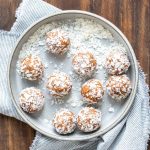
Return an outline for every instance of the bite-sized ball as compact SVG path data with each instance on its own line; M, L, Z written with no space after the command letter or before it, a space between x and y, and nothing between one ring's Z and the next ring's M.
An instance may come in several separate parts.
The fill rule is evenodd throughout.
M99 110L95 109L92 107L86 107L82 109L81 109L77 117L77 125L80 130L84 132L91 132L97 130L99 127L100 129L101 123L101 112Z
M130 79L126 76L128 75L121 75L117 76L113 76L109 77L108 81L106 82L106 86L107 92L112 98L119 102L120 101L126 98L130 93L132 88L131 89L131 84Z
M105 67L108 73L112 75L119 75L125 73L128 69L130 65L129 59L128 58L126 54L120 51L121 52L117 51L114 51L110 53L109 54L106 58Z
M98 103L102 98L104 94L104 91L101 83L100 80L96 79L91 79L89 80L82 85L81 90L81 94L86 102L93 103Z
M44 66L41 60L38 56L30 55L29 55L24 58L19 60L17 66L17 70L19 74L21 77L32 81L41 79L44 71Z
M19 95L19 103L22 109L27 112L30 113L38 112L39 111L43 108L45 99L43 94L42 94L41 90L38 89L34 87L29 87L31 88L27 88L23 89Z
M75 119L74 113L70 111L67 109L62 109L56 113L52 121L52 123L56 130L59 134L65 134L72 133L75 129L76 128Z
M89 77L93 74L96 69L97 65L97 62L93 54L89 51L77 51L74 55L72 61L72 65L75 72L81 76Z
M62 30L57 28L58 29L53 29L53 30L47 33L46 43L48 48L48 51L54 54L63 54L69 50L70 42L70 40L67 33L66 32Z
M49 90L50 94L51 95L56 98L61 98L65 96L66 95L68 95L71 90L72 86L72 82L70 78L66 73L57 71L58 72L55 72L51 75L48 77L47 88Z

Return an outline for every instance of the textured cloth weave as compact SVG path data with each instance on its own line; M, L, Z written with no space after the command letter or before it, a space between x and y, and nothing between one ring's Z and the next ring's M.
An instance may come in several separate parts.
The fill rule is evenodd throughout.
M134 104L129 113L119 124L107 133L101 137L95 138L88 141L77 142L69 141L60 141L46 137L38 132L37 131L36 136L30 148L32 150L97 150L146 150L147 146L147 142L149 137L150 115L149 102L149 97L148 93L149 89L145 82L145 77L143 72L139 68L139 79L138 88ZM7 72L8 59L16 41L24 30L34 22L40 18L47 15L52 14L61 10L40 0L24 0L16 12L16 17L17 17L16 21L10 31L8 32L0 30L0 65L1 63L0 70L0 113L13 117L23 121L15 109L8 93L7 82L6 80Z

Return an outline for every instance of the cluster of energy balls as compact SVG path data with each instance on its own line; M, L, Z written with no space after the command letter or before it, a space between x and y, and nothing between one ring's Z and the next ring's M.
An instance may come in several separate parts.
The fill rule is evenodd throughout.
M53 126L59 134L67 134L73 132L77 126L80 131L85 132L91 132L97 130L101 125L101 111L92 107L83 107L75 118L75 114L67 109L63 108L57 111L52 121ZM110 76L106 84L107 93L111 96L111 98L117 101L120 101L124 99L130 94L131 90L131 83L128 77L124 74L128 69L130 65L129 59L125 53L116 51L116 52L111 53L106 57L105 67L107 71ZM17 70L20 76L25 79L32 81L39 81L42 77L44 73L44 65L41 60L39 56L35 56L31 54L18 61ZM91 51L87 50L77 50L72 58L72 66L76 74L86 78L90 78L95 71L97 67L97 63L96 59ZM52 97L56 98L62 98L67 95L68 95L72 88L72 82L70 77L65 72L56 71L49 75L47 82L46 87ZM44 104L44 96L41 90L34 87L29 87L21 91L19 95L19 100L21 108L25 111L29 113L34 113L39 111L43 108ZM49 52L58 55L62 55L68 51L70 46L71 42L66 32L59 29L54 29L46 34L46 44ZM98 104L102 100L104 93L104 88L101 81L97 79L90 79L84 83L81 87L81 94L85 102L89 104Z
M105 67L107 71L110 76L106 84L106 88L107 92L111 97L113 99L119 102L123 100L130 94L131 90L132 89L130 80L125 73L128 69L130 65L130 63L127 54L123 53L125 52L112 51L114 52L110 52L110 53L106 58Z

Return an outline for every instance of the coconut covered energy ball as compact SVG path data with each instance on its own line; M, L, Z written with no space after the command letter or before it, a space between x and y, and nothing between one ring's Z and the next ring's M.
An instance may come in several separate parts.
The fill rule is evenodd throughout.
M70 78L66 73L62 72L61 72L57 71L59 72L54 72L53 74L48 77L48 79L47 86L46 86L52 96L56 98L61 98L65 96L66 95L68 95L71 90L72 86L72 82Z
M119 102L120 101L124 99L130 94L131 90L132 89L130 79L126 76L128 75L121 75L117 76L113 76L109 77L109 78L106 84L107 93L114 99Z
M97 62L93 54L89 51L77 51L74 55L72 61L72 65L75 72L81 76L89 77L93 74L96 69L97 65Z
M19 95L19 103L22 109L27 112L30 113L34 113L39 111L43 108L45 99L43 94L42 94L41 90L38 89L34 87L30 87L30 88L23 89Z
M93 103L98 103L102 98L104 94L103 86L102 85L100 80L96 79L91 79L89 80L82 85L81 90L81 94L83 97L83 98L86 102Z
M128 69L130 65L129 59L128 58L126 54L120 51L121 52L117 51L112 51L114 52L110 52L108 56L106 58L105 67L108 73L112 75L119 75L125 73Z
M56 113L52 121L52 123L54 127L59 134L65 134L72 133L75 129L76 128L75 119L74 113L70 111L67 109L62 109Z
M63 54L69 50L70 42L70 40L67 33L64 31L60 29L53 29L53 30L47 33L46 42L48 49L48 51L54 54Z
M32 81L41 79L44 71L44 66L40 58L40 57L32 55L29 55L24 58L20 60L19 60L18 64L17 69L18 72L21 77Z
M80 130L84 132L91 132L97 130L99 127L100 129L101 123L101 112L99 110L95 109L92 107L86 107L82 109L81 109L77 117L77 125Z

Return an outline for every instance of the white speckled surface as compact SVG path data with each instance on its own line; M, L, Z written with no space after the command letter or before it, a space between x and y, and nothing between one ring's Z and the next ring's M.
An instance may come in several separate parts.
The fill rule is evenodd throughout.
M33 127L44 134L54 138L68 140L82 140L91 138L102 134L106 132L119 122L125 115L129 109L133 101L135 93L137 82L137 68L134 54L127 40L122 38L118 30L113 25L109 23L104 19L95 15L86 14L70 12L65 14L65 11L64 13L50 17L42 21L34 26L32 30L28 30L24 36L20 40L13 54L10 64L9 76L9 80L11 91L13 97L14 103L22 117ZM96 107L102 111L102 124L101 128L97 131L89 134L84 134L76 130L75 133L65 136L59 135L56 133L51 125L49 120L51 120L54 114L59 108L66 107L73 111L76 115L84 105L81 101L80 89L81 83L86 82L81 78L80 78L71 71L71 54L79 47L83 48L85 47L90 49L95 55L97 59L98 63L98 71L94 75L94 77L103 81L104 85L107 78L107 75L103 67L104 63L105 55L108 52L113 49L121 50L125 51L126 48L131 64L131 66L128 72L128 75L132 82L133 90L131 94L126 100L125 102L120 103L116 103L105 93L102 103ZM29 53L40 54L40 56L46 65L45 72L45 77L57 69L65 72L71 75L73 82L73 86L71 94L64 99L64 103L59 104L59 103L53 104L49 96L45 87L45 81L38 84L34 82L31 82L26 80L22 80L16 72L16 66L20 50L22 46L28 39L30 39L27 45L23 45L23 51ZM63 56L59 56L57 57L45 51L44 37L45 31L42 36L42 34L37 34L39 30L46 27L42 27L43 24L47 24L49 22L54 25L46 25L48 30L55 28L55 24L65 30L70 30L73 32L69 32L72 42L71 48L70 52ZM41 89L45 94L46 98L46 102L43 110L39 113L30 115L23 112L20 108L18 104L18 94L23 88L31 86L35 86ZM76 23L76 18L86 18L87 22L85 20L79 19L80 25L79 27ZM30 36L36 31L37 31L34 35L35 39ZM20 56L21 57L26 53L22 52ZM110 114L110 108L114 110ZM103 24L107 30L102 27ZM93 23L92 19L93 20L97 23ZM36 44L32 45L33 41ZM71 24L75 24L73 29L73 25ZM73 36L75 34L76 38Z

